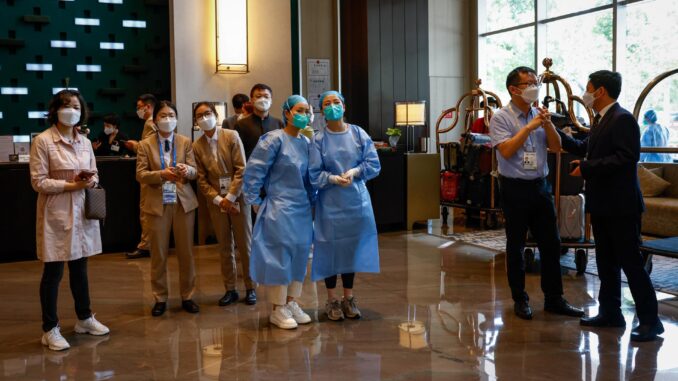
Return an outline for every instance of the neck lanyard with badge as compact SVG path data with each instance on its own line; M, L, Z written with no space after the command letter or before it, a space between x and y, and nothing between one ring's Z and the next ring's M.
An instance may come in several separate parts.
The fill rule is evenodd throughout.
M163 204L177 204L177 198L176 183L172 181L164 181L162 185L163 197ZM161 167L163 171L166 167L165 163L163 150L160 137L158 135L158 142L160 157ZM171 142L172 156L172 167L176 167L176 151L173 137Z
M526 143L530 144L523 144L523 154L522 163L523 169L530 171L537 171L537 154L532 139L532 132L530 132L527 139ZM521 128L520 123L516 114L512 107L509 104L508 108L516 124L516 127ZM530 105L530 113L532 109Z
M218 139L219 138L215 139L216 151L216 159L217 163L221 168L224 174L219 176L219 194L223 197L227 195L230 188L231 182L231 177L228 172L227 168L220 155L219 148Z

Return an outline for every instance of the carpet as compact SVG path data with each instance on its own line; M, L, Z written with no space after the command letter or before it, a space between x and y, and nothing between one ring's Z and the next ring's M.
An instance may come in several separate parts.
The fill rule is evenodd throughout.
M678 260L671 258L658 256L654 256L651 277L654 286L657 291L678 295L678 276L675 275L678 270ZM458 240L484 247L504 252L506 243L505 232L502 228L495 230L490 230L456 233L444 236L446 238L454 240ZM561 256L561 266L571 269L576 270L574 250L570 249L566 254ZM595 258L595 249L588 249L588 260L586 273L598 276ZM626 282L625 276L622 271L622 281Z

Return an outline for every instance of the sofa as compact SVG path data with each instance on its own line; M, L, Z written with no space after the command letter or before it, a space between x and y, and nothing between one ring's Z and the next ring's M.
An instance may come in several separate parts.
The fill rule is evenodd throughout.
M669 237L678 236L678 163L640 163L646 168L653 171L658 176L671 184L659 195L652 197L645 196L644 199L646 210L642 218L642 233L654 236Z

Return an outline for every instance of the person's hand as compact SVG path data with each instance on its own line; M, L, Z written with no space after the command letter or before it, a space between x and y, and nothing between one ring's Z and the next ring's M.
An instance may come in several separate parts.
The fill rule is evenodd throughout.
M349 185L353 182L353 178L359 174L359 169L357 168L352 168L345 172L341 177L347 180Z
M138 142L139 141L131 140L127 140L124 144L126 148L132 151L136 151L137 150Z
M102 144L100 141L94 141L93 143L92 141L92 146L93 150L97 150Z
M232 203L232 204L228 210L228 214L233 215L237 215L240 213L240 209L237 207L235 203Z
M184 178L185 178L188 176L189 172L189 168L186 164L180 163L178 163L176 167L176 173L180 176Z
M257 214L259 213L260 205L252 205L252 208L256 215Z
M330 175L328 179L328 181L332 184L333 184L341 186L345 186L343 187L350 185L350 180L347 179L342 176L334 175Z
M539 107L538 110L539 114L541 117L543 122L542 125L552 125L551 117L551 113L550 112L547 108L543 107Z
M570 176L577 177L581 177L582 175L581 173L580 160L574 160L569 164L572 165L576 162L576 166L574 170L570 172Z
M544 120L544 118L542 114L541 113L537 115L525 126L531 132L535 130L541 126Z
M89 178L91 179L86 180L87 185L86 188L94 188L96 185L97 184L94 178L94 177Z
M230 210L233 205L233 203L225 197L223 197L219 205L222 210L230 212Z
M180 179L175 172L174 167L168 167L161 171L160 175L162 179L169 181L175 182L179 180Z

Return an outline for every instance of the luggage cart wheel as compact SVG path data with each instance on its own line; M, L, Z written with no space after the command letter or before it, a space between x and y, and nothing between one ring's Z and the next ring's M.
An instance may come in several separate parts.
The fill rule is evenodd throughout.
M575 262L577 273L577 275L582 275L586 271L588 259L588 255L586 250L584 249L577 249L575 253Z
M535 251L531 248L525 248L524 251L524 257L525 267L527 272L532 272L532 270L535 264Z

